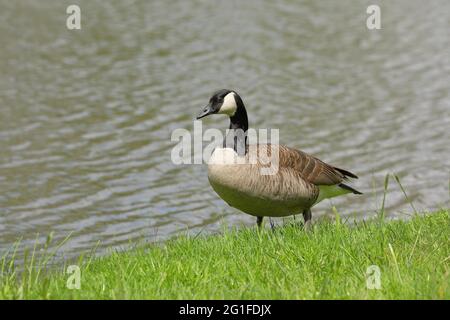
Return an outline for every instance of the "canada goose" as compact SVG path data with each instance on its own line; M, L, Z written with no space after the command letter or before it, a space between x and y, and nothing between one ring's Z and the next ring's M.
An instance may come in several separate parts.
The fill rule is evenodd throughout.
M279 217L302 213L305 221L305 227L309 227L311 222L311 208L321 200L349 193L363 194L342 182L350 178L358 178L353 173L327 164L317 158L298 150L280 145L261 144L253 145L247 143L248 118L244 104L240 96L234 91L223 89L213 94L208 104L197 117L197 120L212 114L224 114L230 117L230 130L224 140L223 147L214 150L208 163L208 178L212 187L219 196L230 205L246 213L257 217L257 224L260 228L264 216ZM276 173L271 175L263 175L260 170L262 166L259 157L257 162L245 161L237 163L235 159L249 160L249 155L274 152L278 152L278 169ZM244 133L243 137L234 132L239 130Z

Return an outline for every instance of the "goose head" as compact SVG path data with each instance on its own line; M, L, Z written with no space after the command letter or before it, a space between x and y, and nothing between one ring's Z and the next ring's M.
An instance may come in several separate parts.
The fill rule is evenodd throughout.
M211 97L208 104L205 106L197 117L197 120L205 117L212 114L222 114L227 115L230 119L230 129L242 129L245 133L248 128L248 122L247 113L245 107L241 98L236 92L228 89L223 89L214 93Z
M238 108L238 104L236 98L238 96L236 92L227 89L223 89L214 93L211 97L208 104L203 108L201 112L197 117L198 120L209 115L214 114L223 114L227 115L231 117L235 115Z

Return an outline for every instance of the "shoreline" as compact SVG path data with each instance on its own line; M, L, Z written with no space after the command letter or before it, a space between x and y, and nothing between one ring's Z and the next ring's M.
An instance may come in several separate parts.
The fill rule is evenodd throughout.
M177 237L160 244L144 245L125 251L118 251L98 257L80 257L76 263L47 272L45 264L39 264L30 256L22 274L16 271L10 261L0 260L0 299L450 299L450 209L443 209L432 213L414 215L410 220L381 220L341 222L338 215L334 221L323 220L315 224L312 232L306 232L297 224L291 223L278 227L273 232L268 227L260 232L255 228L225 230L221 234Z

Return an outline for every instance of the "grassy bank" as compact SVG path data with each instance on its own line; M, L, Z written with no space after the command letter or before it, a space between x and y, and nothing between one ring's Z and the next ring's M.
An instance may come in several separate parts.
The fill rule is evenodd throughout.
M389 299L450 299L450 292L450 221L448 209L434 213L422 216L418 215L407 221L373 221L349 226L336 221L323 221L315 225L313 232L307 233L297 226L290 225L260 232L253 228L236 231L227 231L220 235L191 238L185 237L172 240L160 245L148 246L95 259L81 263L81 288L69 290L66 285L69 275L60 271L46 275L38 268L29 268L21 274L13 272L7 261L3 258L0 280L0 299L23 298L49 299L58 298L113 299L117 298L174 299L322 299L326 298ZM371 265L377 265L381 272L381 289L366 289L366 270Z

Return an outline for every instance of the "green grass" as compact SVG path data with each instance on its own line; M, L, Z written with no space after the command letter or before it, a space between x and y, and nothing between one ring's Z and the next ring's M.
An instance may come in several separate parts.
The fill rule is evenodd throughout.
M450 227L449 209L425 215L417 215L406 221L384 221L380 219L348 225L337 219L333 221L319 221L311 232L305 233L298 225L288 224L273 231L269 229L259 232L254 228L227 231L215 236L183 237L171 240L163 244L142 246L126 252L114 252L104 257L81 261L81 289L70 290L66 286L69 275L60 270L45 273L45 261L36 262L34 255L28 255L26 263L27 267L23 273L16 272L7 258L0 259L0 298L9 299L208 299L438 299L449 299L450 249L449 235ZM366 289L366 269L372 265L378 266L381 271L381 289Z

